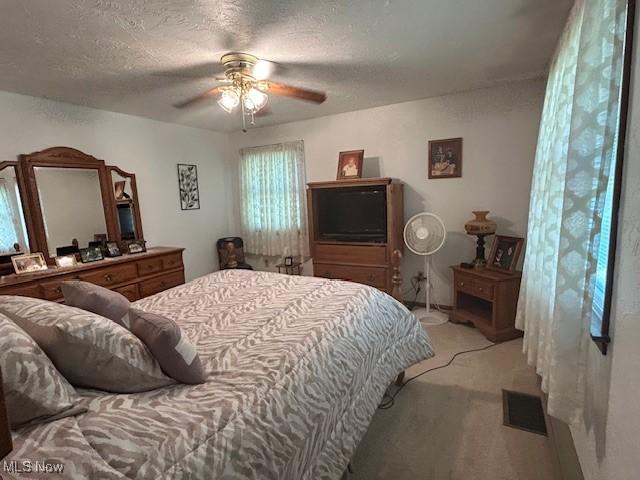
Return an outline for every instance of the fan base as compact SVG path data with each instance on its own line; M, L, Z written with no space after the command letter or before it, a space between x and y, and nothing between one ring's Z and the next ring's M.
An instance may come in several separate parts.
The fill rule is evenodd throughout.
M429 311L425 308L423 309L418 309L413 311L419 321L423 324L427 326L435 326L444 324L448 322L449 318L448 314L441 312L431 310Z

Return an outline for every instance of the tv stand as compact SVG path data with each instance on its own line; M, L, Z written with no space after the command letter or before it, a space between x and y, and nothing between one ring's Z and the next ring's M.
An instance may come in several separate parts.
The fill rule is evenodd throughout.
M389 178L365 178L367 179L346 180L308 183L307 195L308 203L310 250L313 258L314 276L352 281L372 286L384 291L391 295L393 291L393 250L403 251L402 231L403 227L403 183ZM386 212L380 212L387 217L387 234L383 241L375 242L360 242L344 241L334 238L329 240L321 238L318 231L318 212L314 200L321 190L335 188L357 188L366 186L376 186L386 189Z

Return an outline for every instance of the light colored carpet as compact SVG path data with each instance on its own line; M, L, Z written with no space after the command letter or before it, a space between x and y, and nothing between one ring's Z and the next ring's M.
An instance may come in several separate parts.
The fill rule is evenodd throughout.
M526 360L521 351L523 342L519 339L500 344L485 351L466 354L458 357L451 366L424 375L408 384L396 398L394 406L388 410L378 410L351 463L354 473L348 477L352 480L490 480L556 480L551 447L547 437L503 426L502 388L539 395L537 379L534 369L526 365ZM436 357L415 366L407 371L408 378L423 370L447 363L454 353L490 344L476 329L462 325L446 324L427 329L434 342Z

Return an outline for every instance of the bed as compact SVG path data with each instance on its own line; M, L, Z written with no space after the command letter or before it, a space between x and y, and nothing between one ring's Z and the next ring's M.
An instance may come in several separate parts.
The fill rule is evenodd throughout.
M89 412L46 424L22 428L14 433L14 450L4 462L28 460L63 464L66 478L206 479L339 479L365 431L386 388L403 369L433 355L430 340L415 317L393 298L371 287L349 282L239 270L224 270L136 302L138 308L173 318L196 346L209 377L204 385L176 385L138 394L111 394L89 390L79 390Z

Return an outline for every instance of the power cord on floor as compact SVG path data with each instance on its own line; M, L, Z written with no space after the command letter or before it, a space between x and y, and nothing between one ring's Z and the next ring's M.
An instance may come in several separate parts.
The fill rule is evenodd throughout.
M480 348L462 351L455 354L452 357L446 364L428 369L414 376L409 378L391 395L385 393L380 404L377 408L383 410L392 408L396 397L408 383L427 373L450 366L457 357L462 354L484 351L497 345L497 343L492 343Z

